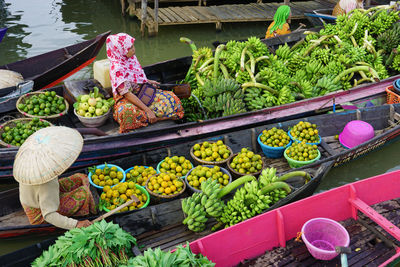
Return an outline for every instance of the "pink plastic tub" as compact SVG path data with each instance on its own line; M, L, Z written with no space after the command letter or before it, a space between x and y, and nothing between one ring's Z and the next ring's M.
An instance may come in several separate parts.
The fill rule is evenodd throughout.
M313 257L320 260L330 260L334 258L338 255L335 250L335 246L342 246L346 247L349 246L350 240L349 234L345 228L337 222L333 220L326 218L315 218L307 221L303 226L301 231L302 233L302 239L306 245L308 250Z
M339 140L342 145L347 148L352 148L361 144L373 138L374 136L374 130L372 126L368 123L363 121L358 120L354 120L346 124L345 128L343 130L340 134L339 136Z

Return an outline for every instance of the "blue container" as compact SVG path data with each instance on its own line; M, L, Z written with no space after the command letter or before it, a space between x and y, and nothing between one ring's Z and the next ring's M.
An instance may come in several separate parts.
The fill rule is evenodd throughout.
M393 83L393 87L397 93L400 93L400 79L396 79Z
M116 165L112 164L107 164L107 166L111 168L112 167L116 167L117 169L117 171L121 171L123 173L123 177L120 181L120 183L125 182L126 179L126 175L123 169L120 167ZM91 176L92 178L92 174L93 173L89 172L88 176L90 184L95 187L102 190L104 188L102 187L97 185L92 181ZM103 169L105 168L105 164L101 164L96 166L96 169ZM111 188L115 186L114 184Z
M297 143L301 143L301 141L297 139L290 134L290 130L288 133L288 134L293 141ZM319 145L321 143L321 139L322 140L320 135L318 135L319 141L314 143L307 143L305 144L312 145Z
M261 147L262 150L266 157L271 158L280 158L282 157L285 150L288 147L292 144L292 141L289 142L286 146L282 147L272 147L262 143L260 138L262 134L262 132L258 137L257 141Z

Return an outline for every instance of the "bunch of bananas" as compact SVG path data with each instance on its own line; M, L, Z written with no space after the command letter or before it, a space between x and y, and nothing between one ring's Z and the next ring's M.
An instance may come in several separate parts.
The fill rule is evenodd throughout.
M286 42L285 45L280 45L278 49L275 52L276 56L280 59L283 60L287 60L292 57L292 52L289 46L288 46Z
M263 187L267 186L276 182L281 182L276 174L276 169L274 168L267 168L262 171L259 177L259 183L261 187ZM285 189L274 189L268 193L269 196L271 201L271 205L286 197L288 193Z
M236 191L234 197L229 201L225 207L219 220L227 227L231 226L259 214L269 207L269 205L272 201L268 195L264 195L261 189L260 190L257 181L252 181L247 183L242 187Z
M209 179L207 180L201 184L201 187L203 194L201 201L202 206L204 207L207 214L208 215L216 218L220 216L225 205L224 202L217 197L219 193L221 190L220 185L216 180Z
M205 224L207 221L206 213L205 208L200 204L203 193L199 193L195 192L191 197L183 199L181 203L183 212L188 216L183 220L183 224L187 224L189 229L195 232L199 232L204 230L205 228Z

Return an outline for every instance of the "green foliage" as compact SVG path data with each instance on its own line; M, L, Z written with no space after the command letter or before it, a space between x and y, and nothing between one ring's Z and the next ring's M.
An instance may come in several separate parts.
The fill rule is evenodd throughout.
M85 266L90 266L89 263L100 260L104 266L111 266L111 258L119 263L126 263L128 258L126 253L130 248L132 244L136 244L136 239L126 232L116 224L108 223L104 221L97 222L86 228L74 228L58 238L56 242L46 251L32 263L32 266L73 266L81 264ZM111 256L111 251L119 257Z

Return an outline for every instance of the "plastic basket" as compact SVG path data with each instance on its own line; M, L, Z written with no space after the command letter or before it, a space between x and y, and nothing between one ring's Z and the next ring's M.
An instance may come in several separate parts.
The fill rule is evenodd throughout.
M289 132L288 130L288 134L289 136L294 142L301 143L301 141L292 136L290 133L291 129ZM311 143L307 143L305 144L312 145L319 145L321 143L321 139L322 140L320 135L318 135L319 141L320 142Z
M345 247L349 246L350 240L349 235L347 231L342 225L335 221L327 218L315 218L307 221L303 226L301 231L302 233L302 240L306 245L308 250L314 258L321 260L330 260L334 258L338 255L335 250L335 246L341 246Z
M386 86L387 98L387 104L393 104L400 103L400 96L394 92L393 93L394 89L392 85L387 87Z
M202 191L195 188L191 186L187 180L187 178L190 174L195 168L192 168L187 174L184 179L185 182L187 186L191 191L201 193L199 192L203 192ZM232 181L232 177L229 171L222 167L220 167L220 169L223 173L228 175L229 177L229 185ZM212 168L216 165L199 165L202 166L210 168Z
M141 191L142 193L146 195L147 199L144 205L138 209L135 210L137 210L145 208L149 205L150 201L150 195L145 188L137 184L135 184L135 187ZM102 208L107 212L112 211L110 210L105 207Z
M286 152L289 148L290 147L286 148L284 152L284 156L286 159L288 163L291 168L298 168L307 165L316 161L320 159L321 155L320 151L318 149L318 155L315 159L307 161L300 161L294 160L288 157L286 153Z
M112 164L107 164L107 167L117 167L117 171L121 171L123 173L123 177L121 181L120 179L120 183L125 182L126 178L126 175L123 169L120 167L116 165ZM89 172L88 176L90 184L95 187L102 190L104 188L101 186L97 185L93 182L91 178L92 176L92 172ZM105 165L106 164L96 165L96 169L104 169ZM115 186L114 184L111 188Z
M269 158L280 158L282 157L285 150L288 147L292 144L292 139L286 146L282 147L272 147L267 145L263 143L262 142L260 138L262 134L262 132L258 137L258 139L257 140L265 156Z

